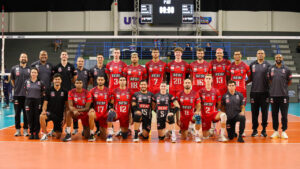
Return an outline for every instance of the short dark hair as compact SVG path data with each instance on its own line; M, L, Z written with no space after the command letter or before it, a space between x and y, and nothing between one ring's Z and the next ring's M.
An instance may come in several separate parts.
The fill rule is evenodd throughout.
M198 48L197 47L196 52L202 52L203 51L204 53L204 49L202 48Z
M104 78L105 81L105 77L102 75L98 76L97 75L96 81L99 77Z
M40 71L35 67L31 67L30 72L33 70L36 70L38 72Z
M160 50L157 48L152 48L151 52L152 51L155 51L153 50L158 51Z
M54 78L58 78L58 77L62 79L62 78L61 74L57 73L56 72L53 76L53 80Z
M119 50L120 52L120 48L114 48L114 52L115 50Z
M227 85L232 84L236 85L236 82L232 80L229 80L227 83Z
M144 79L140 81L140 83L145 82L147 85L147 80L144 80Z
M75 82L78 81L84 82L83 81L83 79L81 78L77 78Z

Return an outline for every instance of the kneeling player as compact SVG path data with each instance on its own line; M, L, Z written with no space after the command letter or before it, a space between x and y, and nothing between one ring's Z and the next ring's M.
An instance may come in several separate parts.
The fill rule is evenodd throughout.
M177 112L176 111L177 117L177 122L180 127L181 133L181 137L184 141L187 138L189 125L190 122L195 123L196 123L196 127L195 125L196 130L195 141L197 142L201 142L199 131L201 128L201 122L200 111L201 107L200 102L199 95L197 92L193 92L191 88L192 88L192 83L190 79L185 79L184 82L184 91L179 92L176 94L176 98L178 101L180 105L180 119L179 117L179 113Z
M221 121L221 133L219 139L219 141L223 142L227 141L225 134L226 123L227 117L225 113L217 110L220 109L221 103L221 96L218 90L212 87L212 75L208 73L205 77L205 88L199 90L201 102L202 122L202 129L204 138L208 138L209 136L209 130L211 127L211 122L216 122Z
M42 141L48 140L46 125L46 121L53 121L55 135L57 139L60 139L64 122L63 122L66 117L66 107L68 110L67 104L68 94L66 90L61 87L61 85L62 79L60 74L55 74L53 77L53 82L54 86L48 89L46 92L45 98L43 103L42 112L40 116L40 121L41 127L43 134L41 140Z
M128 133L129 124L132 123L132 117L130 111L131 94L130 90L126 87L126 78L124 77L120 77L119 80L119 87L113 90L113 92L111 98L111 103L114 104L114 109L109 110L108 115L107 122L108 120L108 132L107 141L110 142L113 140L112 137L113 133L112 122L118 120L119 120L120 124L121 132L123 139L127 139Z
M168 93L167 92L167 84L164 82L163 81L160 85L160 93L157 93L154 97L154 102L156 103L155 110L157 118L157 125L159 140L164 140L165 136L165 132L164 130L166 127L166 122L168 122L170 126L171 130L171 138L172 142L176 142L175 123L175 121L174 112L178 112L180 107L179 104L175 98L175 97ZM173 103L174 107L174 109L171 109L171 103Z
M106 137L107 124L108 116L108 110L114 107L113 106L110 102L110 99L111 95L108 88L104 86L105 82L105 80L104 76L98 76L97 79L97 86L90 90L91 95L93 103L93 107L94 108L90 109L89 113L93 114L97 122L98 120L100 127L100 137L103 139L107 138Z
M140 83L140 91L133 94L132 99L132 109L133 113L134 129L134 137L133 142L138 142L139 141L138 130L140 126L141 122L142 124L142 128L143 130L141 135L144 139L148 139L151 128L152 112L153 100L152 102L153 96L152 92L147 91L147 81L145 80L141 80Z
M67 114L66 122L67 126L66 131L67 133L63 141L71 141L71 127L72 119L77 120L81 119L82 124L84 129L84 135L86 139L87 137L89 141L95 141L94 132L93 130L94 126L94 114L88 112L92 100L91 99L91 95L87 90L83 88L83 82L80 78L75 81L75 88L69 91L68 96L69 111Z

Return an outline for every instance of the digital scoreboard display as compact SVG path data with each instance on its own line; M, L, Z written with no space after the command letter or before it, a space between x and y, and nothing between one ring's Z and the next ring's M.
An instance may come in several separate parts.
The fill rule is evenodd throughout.
M160 25L164 26L169 25L174 26L178 26L183 23L193 23L194 21L194 7L193 0L141 0L140 12L141 18L141 22L144 23L151 23L158 26Z

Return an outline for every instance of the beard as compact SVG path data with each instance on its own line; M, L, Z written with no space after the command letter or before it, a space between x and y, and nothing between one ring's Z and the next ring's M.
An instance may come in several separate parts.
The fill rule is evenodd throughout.
M188 90L192 88L189 86L185 86L187 87L183 87Z
M276 64L278 64L278 65L282 63L282 60L276 60Z

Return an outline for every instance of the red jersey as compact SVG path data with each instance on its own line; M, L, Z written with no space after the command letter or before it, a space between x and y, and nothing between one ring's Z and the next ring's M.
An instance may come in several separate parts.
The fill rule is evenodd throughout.
M154 94L158 93L160 90L160 86L161 82L163 82L167 64L164 62L160 60L156 63L151 60L152 61L147 62L146 64L146 68L148 76L148 81L149 91L153 93Z
M109 75L109 90L111 91L116 88L119 87L119 79L123 73L123 69L128 66L126 64L126 63L122 61L116 62L113 61L109 62L106 66L106 68L105 73Z
M189 73L189 65L188 63L184 61L179 62L171 61L173 62L169 62L167 66L167 72L171 73L170 74L170 90L182 90L184 89L183 84L183 82L185 78L187 73Z
M238 65L234 64L236 63L234 62L232 63L231 63L227 70L227 76L230 76L230 79L236 82L236 90L242 93L245 93L246 91L246 74L249 78L251 73L250 70L250 68L246 63L242 62Z
M219 91L218 90L218 89L213 88L209 91L205 88L201 88L203 89L200 89L199 93L201 101L201 111L202 117L210 116L211 115L218 111L217 108L217 104L220 100L221 102L221 96Z
M181 91L176 94L176 98L178 101L180 105L180 112L182 117L187 116L193 116L196 104L200 103L201 101L199 97L199 94L196 92L191 91L189 94L187 94L183 91Z
M202 88L205 87L205 75L209 73L209 63L205 61L202 63L198 63L198 61L195 61L190 64L190 74L192 78L192 82L193 88L194 91L198 91Z
M216 60L211 61L209 64L210 67L209 68L211 75L212 73L213 79L213 87L217 89L227 89L226 78L226 73L227 67L231 64L229 60L224 59L220 62L219 62Z
M110 99L114 100L114 107L116 111L116 113L120 116L128 116L129 110L130 110L131 98L131 94L130 90L126 88L125 90L119 89L121 88L115 88Z
M86 103L88 103L92 102L92 98L90 93L85 89L82 89L82 92L78 93L77 91L76 93L76 88L72 89L68 92L68 100L72 100L73 102L73 106L77 109L81 109L85 107L86 105Z
M132 94L140 90L139 84L141 80L145 80L147 77L147 73L146 68L140 65L136 66L128 65L130 66L125 67L123 71L123 75L126 77L127 81L127 88L131 90Z
M101 115L103 115L107 114L108 104L110 100L111 95L108 88L106 87L105 86L103 90L101 90L96 86L90 90L90 94L91 93L94 106L95 112Z

